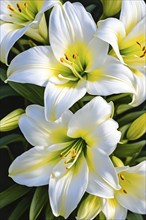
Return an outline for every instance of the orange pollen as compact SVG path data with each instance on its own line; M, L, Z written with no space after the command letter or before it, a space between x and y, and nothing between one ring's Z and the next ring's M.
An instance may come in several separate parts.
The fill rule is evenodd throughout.
M26 1L24 4L24 5L26 9L27 4Z
M145 49L143 53L140 57L141 58L142 58L146 55L146 51Z
M14 10L11 5L7 5L7 8L12 11L14 12Z
M141 47L141 44L137 41L136 43Z
M20 4L16 4L17 7L20 13L22 11L19 5Z
M123 175L120 174L121 181L122 180L124 180L125 179Z
M67 55L65 53L64 55L66 60L69 60Z
M123 191L126 195L127 193L127 192L124 188Z
M63 156L61 152L60 155L61 158Z
M64 62L64 58L62 56L60 59L61 62Z

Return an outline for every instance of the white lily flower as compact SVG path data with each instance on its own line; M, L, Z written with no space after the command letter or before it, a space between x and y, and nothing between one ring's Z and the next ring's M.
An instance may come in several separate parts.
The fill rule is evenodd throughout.
M49 184L49 196L52 209L55 216L61 215L67 218L76 207L85 192L86 191L98 196L109 198L113 198L113 188L117 190L119 189L118 178L113 165L108 155L112 153L120 139L121 133L117 131L118 125L111 117L112 113L112 103L107 103L102 97L96 97L82 108L74 114L68 110L59 119L54 122L47 122L44 115L44 108L37 105L32 105L26 108L26 114L20 117L19 124L20 128L28 142L34 146L36 146L15 159L9 169L9 174L13 179L17 183L29 186L39 186Z
M34 0L28 0L24 1L20 0L8 0L4 1L0 1L0 19L2 23L0 25L0 31L1 35L0 42L0 58L1 62L7 64L7 58L10 50L16 42L17 40L21 38L24 34L40 42L44 43L48 41L48 37L46 20L44 15L43 13L56 4L59 3L59 0L47 0L49 1L41 0L42 1Z
M108 95L120 93L129 93L136 96L137 92L134 86L133 87L135 80L132 72L119 61L113 57L107 56L108 44L99 39L98 39L93 36L97 29L96 25L91 16L84 8L81 4L77 3L72 4L67 2L63 5L56 5L53 9L50 16L50 34L49 32L51 46L40 46L32 48L16 56L11 63L8 70L8 80L21 83L30 83L46 87L45 92L45 113L47 120L56 120L61 116L63 112L70 108L73 104L83 97L87 92L92 95Z
M146 161L144 161L139 164L135 166L131 167L118 167L116 168L119 179L119 183L121 187L120 191L115 189L114 198L102 199L102 198L91 195L90 195L82 202L78 212L77 219L79 220L94 219L97 214L101 211L103 212L106 217L107 220L115 219L122 220L126 219L127 214L127 210L131 210L129 211L140 214L146 214L146 191L145 187L146 181L145 177L146 175ZM88 219L87 216L91 216ZM87 212L86 210L91 210Z
M120 18L119 20L115 18L109 18L98 22L98 30L96 34L97 37L109 43L112 47L117 56L122 63L126 64L130 67L137 69L143 72L145 71L146 48L146 43L145 45L146 40L145 35L146 11L146 6L144 1L142 0L133 0L135 1L129 0L123 0L122 3Z

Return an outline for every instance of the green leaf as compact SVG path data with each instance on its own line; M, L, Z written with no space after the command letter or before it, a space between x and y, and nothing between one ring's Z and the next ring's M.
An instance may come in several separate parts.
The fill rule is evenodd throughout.
M19 220L21 217L26 211L29 207L30 206L31 198L30 196L26 196L28 197L24 197L18 204L9 217L8 220L17 220L15 219Z
M20 198L24 195L30 191L30 188L24 186L18 185L15 184L4 191L0 193L0 208L2 208L8 205L16 200Z
M0 149L4 149L7 150L8 154L12 163L13 159L14 160L13 156L8 146L6 145L2 145L4 146L0 146Z
M45 212L45 220L55 220L56 217L53 215L49 202L48 202Z
M3 85L5 86L1 86L0 91L0 99L1 99L12 96L18 96L18 94L10 87L7 85Z
M11 134L6 136L5 136L0 139L0 148L4 145L5 145L15 142L24 142L25 140L23 136L19 134Z
M128 213L127 218L127 220L143 220L143 218L140 214L132 213Z
M48 201L49 203L48 198L48 189L45 187L38 187L35 192L31 203L29 215L29 220L36 220L39 215L46 204Z
M38 85L26 84L22 84L13 82L9 82L8 80L8 84L17 92L22 96L31 102L36 104L43 105L44 105L44 87L36 86Z
M0 78L3 82L4 81L7 79L6 70L1 68L0 69Z
M132 106L125 104L121 104L123 105L119 105L116 110L116 113L119 114L123 113L133 108Z
M96 5L94 4L90 4L92 5L88 5L86 8L87 11L91 13L96 7Z
M144 146L145 146L146 142L144 139L143 141L141 141L129 144L119 144L115 151L114 150L114 155L118 157L122 157L124 158L128 156L132 156L131 157L135 154L141 153L140 152Z

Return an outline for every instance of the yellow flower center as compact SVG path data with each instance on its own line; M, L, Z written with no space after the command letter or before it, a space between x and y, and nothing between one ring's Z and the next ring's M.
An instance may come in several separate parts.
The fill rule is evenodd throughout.
M60 153L60 157L63 161L65 165L66 169L68 169L75 163L81 152L82 152L86 145L85 141L81 138L78 138L71 142L71 144Z
M35 16L38 13L38 9L36 4L34 4L34 1L27 0L27 2L22 1L18 1L17 3L8 4L7 6L8 12L8 14L11 18L13 22L18 23L18 24L23 23L34 20Z

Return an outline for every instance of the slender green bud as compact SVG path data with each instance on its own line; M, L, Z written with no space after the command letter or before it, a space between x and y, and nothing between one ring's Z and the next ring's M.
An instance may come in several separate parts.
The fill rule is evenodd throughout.
M103 17L108 17L112 16L116 14L120 11L121 7L122 0L101 0L101 1L103 5Z
M19 108L20 109L17 109L13 111L7 115L1 120L0 121L0 132L3 132L10 131L18 127L18 120L20 116L24 113L24 110Z
M117 157L116 156L112 156L112 161L115 167L119 167L124 166L123 162Z
M146 113L144 113L135 120L133 122L130 126L127 132L127 139L130 140L135 140L143 136L146 132Z

